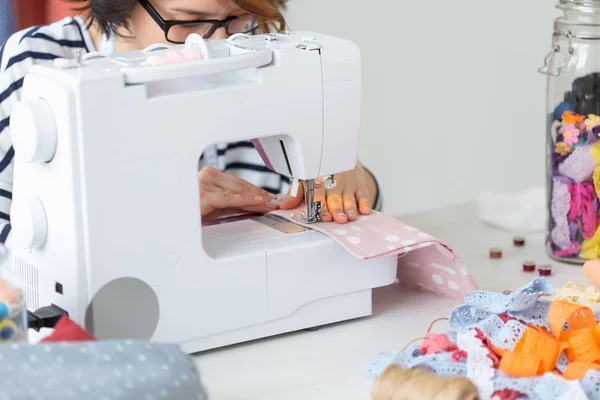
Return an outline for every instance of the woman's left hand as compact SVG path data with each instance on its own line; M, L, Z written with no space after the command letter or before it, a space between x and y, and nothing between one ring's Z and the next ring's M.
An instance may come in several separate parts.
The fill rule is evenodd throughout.
M356 220L359 214L364 215L370 214L375 200L377 187L375 182L370 173L365 170L359 162L353 170L341 173L335 175L336 185L334 189L326 189L323 187L315 189L314 200L327 205L320 220L324 222L329 222L334 221L341 224ZM300 185L297 196L295 197L288 196L280 205L280 209L287 210L296 208L304 201L304 185Z

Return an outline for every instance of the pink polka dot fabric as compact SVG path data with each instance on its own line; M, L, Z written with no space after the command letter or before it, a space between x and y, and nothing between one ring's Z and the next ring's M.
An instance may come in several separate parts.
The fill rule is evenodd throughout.
M459 256L448 246L430 235L405 224L393 217L381 213L375 212L367 216L360 216L357 220L343 225L320 222L308 225L302 224L292 216L300 214L301 208L290 212L279 210L272 213L281 217L325 234L335 240L351 254L360 259L369 259L379 257L398 256L398 279L402 285L429 291L445 297L456 299L463 299L465 295L477 289L476 285L470 273Z

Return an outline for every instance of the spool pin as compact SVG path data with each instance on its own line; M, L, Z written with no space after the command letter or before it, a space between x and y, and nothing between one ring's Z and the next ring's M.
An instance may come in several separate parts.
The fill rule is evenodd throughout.
M549 265L538 266L538 271L540 276L550 276L552 272L552 267Z
M534 272L536 268L536 264L535 261L531 261L527 260L529 261L524 261L522 266L524 272Z
M491 248L489 252L489 258L494 259L498 259L502 258L502 249L498 248Z
M515 236L513 239L513 243L515 247L523 247L525 244L525 238L522 236Z

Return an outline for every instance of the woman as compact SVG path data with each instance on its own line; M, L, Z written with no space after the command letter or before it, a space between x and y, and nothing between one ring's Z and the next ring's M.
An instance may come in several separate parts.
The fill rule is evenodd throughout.
M12 108L19 101L23 78L35 63L60 57L73 59L79 50L84 54L91 51L118 52L141 50L154 43L182 43L189 34L196 33L207 39L223 39L233 34L284 30L285 22L282 13L285 0L66 0L81 6L80 10L90 17L85 21L83 17L69 18L47 25L33 28L14 34L0 51L0 218L4 223L0 228L0 242L5 243L10 232L9 215L12 185L12 163L14 155L10 133L9 120ZM268 170L250 141L218 145L215 160L210 166L203 160L198 174L203 218L214 218L236 211L267 212L276 208L291 209L299 206L304 195L300 192L296 198L276 196L289 190L288 179ZM316 201L326 202L327 209L321 220L340 223L355 220L359 214L368 214L373 207L378 208L380 202L376 180L359 163L354 170L338 174L336 188L325 192L324 188L314 195Z

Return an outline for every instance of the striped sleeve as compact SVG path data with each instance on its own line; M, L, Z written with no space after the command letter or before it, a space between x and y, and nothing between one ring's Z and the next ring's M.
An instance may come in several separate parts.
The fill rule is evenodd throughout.
M372 209L379 212L382 212L383 208L383 199L378 181L374 174L368 169L362 165L366 172L367 171L374 181L375 182L376 190L376 195Z
M19 40L18 34L10 37L0 51L0 243L7 244L10 234L11 229L10 220L10 210L12 199L14 148L13 150L9 123L11 111L15 104L19 101L21 89L23 84L23 67L28 63L27 59L19 60L18 42Z

